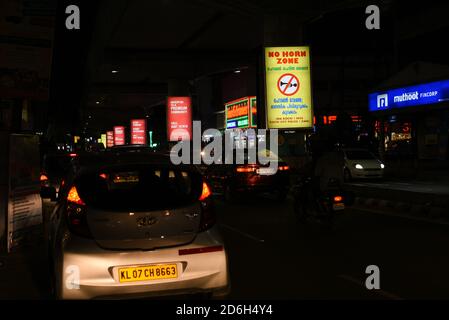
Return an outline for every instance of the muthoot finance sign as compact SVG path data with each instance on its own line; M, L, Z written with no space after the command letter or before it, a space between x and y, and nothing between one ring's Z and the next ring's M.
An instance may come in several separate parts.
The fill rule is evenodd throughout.
M272 129L288 129L309 128L313 127L312 99L310 75L310 52L309 47L305 46L299 47L269 47L265 48L265 67L267 122L267 128Z

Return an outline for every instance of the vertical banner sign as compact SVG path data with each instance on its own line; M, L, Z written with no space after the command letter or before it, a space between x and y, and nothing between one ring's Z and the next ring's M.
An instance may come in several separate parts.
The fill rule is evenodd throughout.
M147 141L146 134L146 120L144 119L133 119L135 120L131 120L131 144L138 145L146 145Z
M250 125L249 114L250 116L250 106L249 97L245 97L227 103L225 104L226 122L226 129L243 128L248 128Z
M104 147L106 148L107 144L107 135L105 134L101 134L101 136L100 140Z
M305 46L299 47L269 47L265 48L265 80L266 90L267 128L272 129L294 129L313 128L312 94L311 89L310 66L310 52L309 47Z
M114 145L118 146L120 145L124 145L125 143L125 128L122 126L115 126L114 129Z
M114 131L107 131L106 142L106 147L109 148L113 147L114 145Z
M250 98L250 102L251 116L250 118L251 122L250 127L257 127L257 97L253 96L252 97L248 97Z
M168 97L167 106L167 129L168 141L182 141L191 140L192 134L192 114L191 97Z

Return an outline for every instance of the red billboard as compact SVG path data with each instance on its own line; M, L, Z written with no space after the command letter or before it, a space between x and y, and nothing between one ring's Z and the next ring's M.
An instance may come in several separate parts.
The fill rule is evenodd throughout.
M146 134L146 120L144 119L134 119L132 120L131 121L131 144L140 145L144 145L147 143Z
M114 146L114 131L107 131L107 135L106 146L108 148L110 148Z
M124 145L125 143L125 127L121 126L115 126L114 129L114 145Z
M167 106L167 127L168 141L180 141L191 140L192 132L192 116L191 97L168 97Z

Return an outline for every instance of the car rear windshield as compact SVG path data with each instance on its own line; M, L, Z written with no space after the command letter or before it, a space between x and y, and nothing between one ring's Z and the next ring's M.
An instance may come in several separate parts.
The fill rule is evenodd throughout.
M346 155L349 160L366 160L375 159L374 155L367 151L359 150L353 150L351 151L346 151Z
M82 200L89 206L98 209L114 211L121 211L125 210L138 211L172 209L191 204L199 198L202 188L202 180L200 175L194 171L169 167L157 166L136 166L132 167L111 168L84 174L77 178L75 182L78 192Z
M60 177L64 175L68 170L70 166L71 158L67 155L60 155L58 156L49 156L45 158L44 165L44 170L45 170L47 174L49 174L53 176Z

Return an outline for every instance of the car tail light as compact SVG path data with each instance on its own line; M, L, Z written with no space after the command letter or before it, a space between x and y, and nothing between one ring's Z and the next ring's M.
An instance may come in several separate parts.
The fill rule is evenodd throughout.
M82 199L81 199L75 186L73 186L69 191L67 198L67 207L66 211L68 224L70 231L77 235L85 237L91 238L91 234L88 226L86 213L87 213L86 205Z
M207 230L211 228L216 222L216 218L211 197L212 193L207 183L203 181L202 188L202 192L199 198L201 205L201 217L199 231L202 232Z
M237 167L236 168L236 172L241 173L249 173L254 172L258 169L257 168L256 166L239 166Z
M285 166L280 166L279 169L281 171L286 171L290 169L288 165L283 165Z
M48 177L44 174L43 173L40 177L40 182L43 182L48 181Z
M73 158L78 156L77 155L76 153L75 153L70 153L69 156Z
M333 199L334 202L342 202L343 201L343 197L341 196L334 196Z
M202 193L199 199L200 201L204 201L207 198L212 194L209 187L206 182L203 182L202 189Z
M68 202L84 206L85 204L79 196L78 192L75 186L73 186L70 190L68 194L67 199Z

